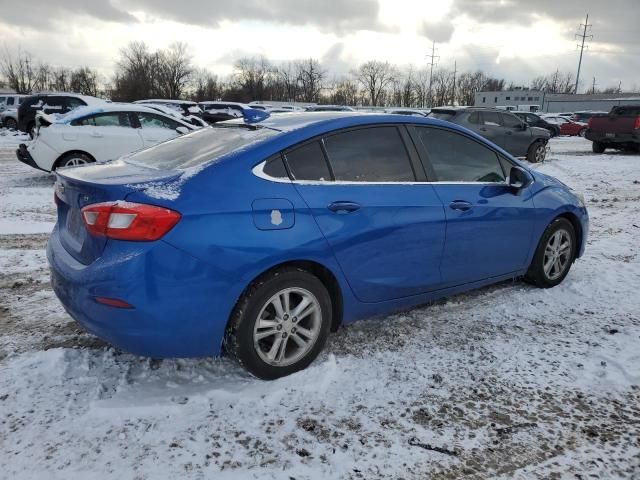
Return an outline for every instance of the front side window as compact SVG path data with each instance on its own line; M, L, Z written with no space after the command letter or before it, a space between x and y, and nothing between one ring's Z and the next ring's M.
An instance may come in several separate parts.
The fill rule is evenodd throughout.
M175 130L177 128L181 126L181 124L177 122L159 115L151 113L143 112L138 112L137 114L140 124L143 129L154 128L162 128Z
M331 174L319 141L314 141L289 151L285 155L290 171L295 180L320 181L331 181Z
M497 155L491 150L478 142L458 133L435 128L419 127L416 131L427 152L438 181L445 182L488 182L495 183L504 181L505 177Z
M507 114L503 114L502 117L503 121L503 125L507 128L518 128L522 126L521 120L517 117L513 115Z
M10 105L14 105L15 99L15 97L7 97L6 105L8 106ZM1 100L0 102L1 104Z
M325 144L327 155L335 177L335 181L368 182L409 182L416 181L408 154L397 127L388 127L365 128L332 135L325 138Z
M491 126L501 126L501 121L500 114L496 112L495 112L485 111L487 112L482 112L483 122L484 125Z

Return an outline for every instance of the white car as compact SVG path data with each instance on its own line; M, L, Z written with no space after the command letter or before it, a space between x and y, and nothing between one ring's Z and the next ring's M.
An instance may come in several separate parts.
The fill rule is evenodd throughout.
M81 107L63 115L57 114L39 114L37 122L39 124L34 139L28 146L21 144L16 155L20 161L35 168L49 172L58 168L111 160L132 152L149 147L199 128L177 118L169 116L151 108L140 105L113 103L98 107L93 106Z

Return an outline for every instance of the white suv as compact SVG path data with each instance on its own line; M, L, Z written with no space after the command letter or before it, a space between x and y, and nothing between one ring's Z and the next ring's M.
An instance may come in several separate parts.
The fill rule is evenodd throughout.
M105 162L135 151L152 146L164 141L199 128L186 122L141 105L123 104L106 104L100 107L90 106L78 108L64 115L54 114L50 115L38 114L38 126L34 139L28 146L21 144L17 151L17 156L20 161L35 168L49 172L61 167L72 166L95 162Z
M3 127L16 130L18 126L17 109L23 98L24 98L28 95L16 94L2 94L0 97L0 127Z

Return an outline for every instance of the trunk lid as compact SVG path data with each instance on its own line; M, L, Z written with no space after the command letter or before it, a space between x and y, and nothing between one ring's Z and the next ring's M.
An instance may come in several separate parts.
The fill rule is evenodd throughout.
M76 260L87 265L99 258L108 242L107 238L90 235L86 229L81 214L81 208L91 204L125 199L129 194L143 189L148 182L168 182L180 176L180 172L168 170L159 170L132 164L120 160L106 164L60 169L56 171L55 195L57 196L58 212L58 227L61 244Z

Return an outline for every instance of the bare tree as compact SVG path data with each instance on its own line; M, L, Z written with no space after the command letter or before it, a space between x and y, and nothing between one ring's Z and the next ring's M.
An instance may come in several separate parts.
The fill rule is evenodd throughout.
M258 58L254 57L247 57L239 59L234 65L237 87L242 101L261 100L265 99L265 86L268 77L273 70L271 64L264 56Z
M392 65L387 62L382 62L375 60L371 60L361 65L354 73L355 78L363 87L368 95L368 99L371 106L375 106L379 105L383 102L386 95L386 90L391 83L395 75L395 70Z
M191 96L193 100L197 102L211 100L219 100L222 95L222 87L217 76L205 69L195 70L192 76L192 82L194 89Z
M333 104L353 106L357 105L359 93L358 90L358 86L351 78L342 78L342 79L334 81L329 98L329 103Z
M31 54L18 49L17 53L14 56L5 45L0 61L0 70L6 80L7 85L18 93L24 94L31 93L34 88L36 81L37 73L34 68L34 60Z
M157 53L158 59L158 81L160 93L164 98L177 99L182 96L187 85L194 70L191 62L192 58L187 52L187 46L185 43L177 42L170 45L169 49L165 51L161 51Z
M307 59L296 62L297 75L300 94L302 101L309 102L317 102L323 87L323 83L326 77L326 71L320 65L318 61L312 58Z

